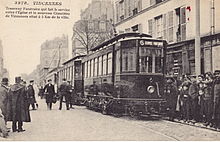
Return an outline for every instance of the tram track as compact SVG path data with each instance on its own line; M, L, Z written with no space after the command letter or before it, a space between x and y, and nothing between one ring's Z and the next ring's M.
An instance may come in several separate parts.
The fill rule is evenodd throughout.
M180 141L180 138L176 138L176 137L165 134L161 132L155 130L151 128L146 126L146 124L138 124L137 121L132 121L134 122L128 121L133 119L127 119L120 117L118 118L117 116L118 120L118 121L125 122L129 124L129 125L133 124L132 125L144 128L145 130L146 128L146 130L159 135L167 138L173 141ZM127 121L124 121L125 120Z
M196 123L196 124L189 123L183 122L177 120L171 121L167 119L169 118L163 118L163 120L171 123L177 123L181 124L195 127L204 129L208 130L217 131L215 132L220 132L220 129L216 129L211 127L207 127L201 124Z

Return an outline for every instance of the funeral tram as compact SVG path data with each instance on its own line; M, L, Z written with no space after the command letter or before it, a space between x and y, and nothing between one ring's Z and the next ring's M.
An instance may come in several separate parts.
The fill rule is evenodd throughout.
M84 96L86 100L86 106L90 109L100 110L104 114L122 115L126 114L136 118L145 115L149 116L155 114L163 114L165 102L166 103L164 95L164 83L166 51L166 41L162 40L154 39L149 35L140 33L126 33L118 35L107 41L106 41L92 49L91 48L91 53L82 58L82 74L84 89L83 87Z

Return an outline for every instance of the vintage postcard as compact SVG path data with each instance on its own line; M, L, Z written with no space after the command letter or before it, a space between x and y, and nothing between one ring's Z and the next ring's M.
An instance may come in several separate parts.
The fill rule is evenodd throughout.
M220 141L220 60L219 56L220 50L220 0L215 0L0 0L0 141L23 141Z

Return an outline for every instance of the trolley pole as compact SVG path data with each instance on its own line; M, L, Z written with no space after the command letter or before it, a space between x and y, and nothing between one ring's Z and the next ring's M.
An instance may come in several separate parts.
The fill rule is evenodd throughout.
M200 75L201 73L201 46L200 31L200 0L194 0L196 1L195 5L196 9L195 7L196 11L195 12L196 21L196 25L195 30L196 30L195 41L195 70L196 76Z

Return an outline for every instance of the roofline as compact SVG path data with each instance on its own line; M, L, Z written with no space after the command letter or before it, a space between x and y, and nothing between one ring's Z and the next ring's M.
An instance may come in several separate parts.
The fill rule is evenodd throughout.
M101 47L109 45L109 44L115 42L113 41L117 41L124 38L129 37L147 37L152 38L152 36L147 34L141 33L122 33L124 34L120 34L106 41L91 49L91 51L96 51L96 50L101 48Z
M78 55L80 56L76 56L63 63L63 65L64 65L72 61L85 56L87 55Z

